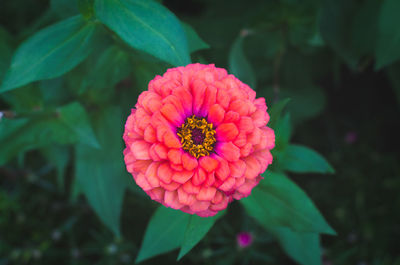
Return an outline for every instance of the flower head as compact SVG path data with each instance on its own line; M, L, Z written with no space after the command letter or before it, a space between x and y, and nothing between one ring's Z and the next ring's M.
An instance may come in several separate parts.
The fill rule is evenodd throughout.
M274 147L275 137L273 130L266 126L269 119L264 97L256 99L256 93L248 86L224 70L213 65L191 64L187 66L169 69L163 76L157 76L149 83L148 90L141 93L135 107L126 122L124 136L126 147L124 154L127 169L133 176L136 182L150 197L166 206L201 216L212 216L225 208L234 199L238 200L249 195L253 187L257 185L263 173L272 162L270 150Z

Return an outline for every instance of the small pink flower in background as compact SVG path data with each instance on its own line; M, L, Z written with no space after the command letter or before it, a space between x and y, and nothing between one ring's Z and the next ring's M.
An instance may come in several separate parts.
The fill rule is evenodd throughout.
M135 106L127 120L123 137L126 145L124 155L127 171L131 173L137 184L154 200L166 206L203 217L212 216L226 208L229 202L248 196L261 179L261 175L272 162L271 150L275 144L274 130L266 126L269 120L265 98L256 98L256 92L222 68L217 68L213 65L191 64L186 66L169 69L163 76L157 76L148 84L148 90L141 93Z
M237 243L240 248L245 248L251 245L253 241L253 237L251 233L247 232L242 232L237 235Z
M357 132L353 131L350 131L346 133L345 138L345 142L348 144L353 144L357 141L358 137L358 136Z

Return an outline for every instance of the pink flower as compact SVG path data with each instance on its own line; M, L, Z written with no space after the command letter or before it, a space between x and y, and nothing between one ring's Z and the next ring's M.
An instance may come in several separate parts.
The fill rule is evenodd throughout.
M141 93L137 103L127 120L123 137L126 144L124 155L127 169L133 176L136 182L152 199L172 208L205 217L214 215L225 208L234 199L238 200L249 195L253 187L257 185L261 178L260 174L264 172L272 161L270 150L274 147L275 139L274 131L266 126L269 120L264 97L256 99L256 93L248 86L232 75L228 75L225 69L217 68L213 65L191 64L185 67L171 68L162 76L157 76L148 84L148 90Z
M245 248L251 245L253 241L253 237L251 233L247 232L242 232L237 235L237 242L239 247L241 248Z

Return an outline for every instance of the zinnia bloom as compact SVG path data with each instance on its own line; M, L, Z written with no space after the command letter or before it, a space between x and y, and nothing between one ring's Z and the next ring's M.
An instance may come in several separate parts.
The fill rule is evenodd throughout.
M265 98L256 98L256 92L223 69L217 68L213 65L191 64L186 66L169 69L163 76L157 76L148 84L148 90L141 93L137 103L127 120L123 137L126 144L124 155L127 169L133 176L137 184L154 200L168 207L205 217L214 215L227 207L229 202L248 196L261 179L261 175L273 161L270 151L274 146L275 138L273 130L266 126L269 120Z

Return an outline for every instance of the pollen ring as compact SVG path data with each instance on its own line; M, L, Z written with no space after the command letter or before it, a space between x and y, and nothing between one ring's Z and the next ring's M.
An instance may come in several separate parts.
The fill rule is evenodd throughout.
M190 154L196 158L198 158L202 156L206 156L213 152L216 141L215 136L215 131L212 123L208 123L205 118L197 117L194 115L188 117L184 123L177 129L177 134L180 138L182 144L182 148Z

